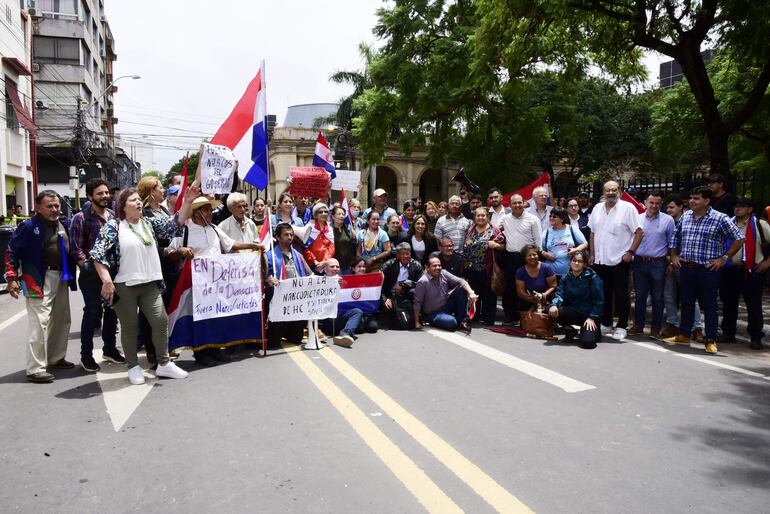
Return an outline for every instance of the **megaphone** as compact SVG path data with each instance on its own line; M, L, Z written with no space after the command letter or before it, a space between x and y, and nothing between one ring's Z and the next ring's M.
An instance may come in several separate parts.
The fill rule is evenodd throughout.
M458 182L465 187L467 191L473 194L476 194L480 192L479 186L474 183L467 178L464 171L464 168L461 168L459 172L456 174L452 180Z

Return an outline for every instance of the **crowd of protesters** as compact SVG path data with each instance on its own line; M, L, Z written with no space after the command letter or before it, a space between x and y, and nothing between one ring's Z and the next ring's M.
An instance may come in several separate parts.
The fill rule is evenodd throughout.
M748 333L751 349L763 349L762 295L770 259L770 224L754 215L751 199L737 198L724 189L724 177L712 175L707 186L695 187L685 198L652 192L643 199L645 212L621 199L622 191L616 180L604 183L601 200L594 205L586 193L570 198L550 198L546 188L536 187L529 198L490 189L485 198L464 189L444 201L410 199L397 211L385 189L376 189L365 210L355 198L344 205L329 198L294 197L288 190L278 196L275 206L260 197L251 206L243 193L228 194L225 205L191 185L183 195L179 177L172 177L167 189L152 175L113 197L107 183L97 178L86 185L87 204L70 220L63 218L58 194L45 190L36 197L35 215L18 225L8 248L5 274L11 296L25 295L29 327L26 376L30 382L51 382L56 369L75 367L65 357L70 321L69 291L79 286L84 302L81 330L81 367L88 373L101 369L93 356L95 331L101 326L104 360L126 364L131 384L144 383L144 374L136 352L143 346L157 376L183 378L188 374L170 360L166 309L183 260L240 251L264 251L266 304L280 280L317 274L333 277L350 274L383 273L379 314L368 314L354 308L319 325L341 346L350 347L360 334L379 330L420 330L424 325L471 334L474 325L516 327L525 313L539 307L564 330L566 344L575 341L583 348L594 348L603 337L620 342L629 335L648 336L673 344L704 343L706 353L717 353L719 344L736 342L738 302L742 296L748 313ZM284 341L301 342L307 321L268 322L267 347L276 348ZM198 365L213 366L230 360L229 353L214 347L194 351ZM118 323L120 327L122 355L116 341Z

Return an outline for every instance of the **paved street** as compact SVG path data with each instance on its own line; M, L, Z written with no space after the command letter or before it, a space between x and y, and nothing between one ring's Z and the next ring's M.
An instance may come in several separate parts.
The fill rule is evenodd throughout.
M57 380L49 385L27 384L23 371L26 328L22 304L3 294L0 298L0 367L2 486L0 500L4 512L424 512L699 512L767 512L770 499L770 351L754 352L733 345L713 357L696 348L669 347L641 337L620 344L603 343L594 351L538 340L514 338L478 329L470 337L442 332L385 332L361 337L351 350L333 347L313 352L290 347L256 359L248 350L238 354L235 362L212 369L196 368L188 351L177 362L192 373L186 381L148 379L147 386L129 386L123 367L104 363L100 375L87 375L78 369L56 372ZM80 294L75 292L68 359L78 361Z

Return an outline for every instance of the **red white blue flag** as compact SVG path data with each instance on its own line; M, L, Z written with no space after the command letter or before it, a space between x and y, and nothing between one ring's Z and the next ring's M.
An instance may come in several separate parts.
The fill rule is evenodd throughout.
M325 169L330 174L332 179L336 179L336 169L330 148L322 133L319 131L316 144L315 151L312 162L312 166L320 167Z
M353 219L349 208L349 204L345 194L345 190L342 188L340 196L341 199L340 204L345 213L345 219L343 223L346 227L350 228L353 222Z
M379 312L381 291L384 275L380 272L360 275L348 275L340 276L338 295L338 316L354 308L359 308L365 313L375 313Z

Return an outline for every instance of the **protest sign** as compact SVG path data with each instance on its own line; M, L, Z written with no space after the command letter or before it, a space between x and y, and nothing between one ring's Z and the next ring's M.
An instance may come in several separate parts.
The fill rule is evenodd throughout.
M358 192L360 185L361 171L340 170L336 170L336 178L332 180L331 190L345 190L347 191Z
M337 313L338 293L339 286L337 277L316 276L309 276L283 280L275 288L269 311L269 320L274 322L279 321L290 321L335 318Z
M234 178L234 174L237 168L236 158L234 152L230 149L224 146L208 144L203 144L200 160L200 182L201 192L205 194L227 194L231 192Z
M290 167L291 181L291 194L296 197L321 198L326 198L330 175L324 168L318 167Z
M207 257L194 257L192 264L193 320L198 321L213 318L218 318L261 311L261 294L260 253L238 253Z

